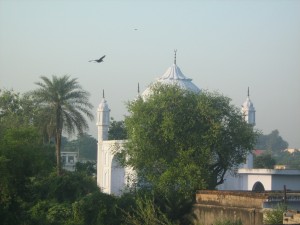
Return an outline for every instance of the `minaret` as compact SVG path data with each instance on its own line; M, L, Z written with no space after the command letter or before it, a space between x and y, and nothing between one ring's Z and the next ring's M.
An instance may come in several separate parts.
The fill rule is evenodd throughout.
M103 92L103 98L101 102L98 107L97 114L97 124L96 124L98 128L98 142L105 141L103 140L108 140L108 132L110 121L110 110L104 96L104 89Z
M242 113L246 122L254 127L255 125L255 109L252 102L251 103L249 91L249 86L248 88L247 97L245 102L243 103L242 108ZM246 159L246 163L241 166L244 168L252 169L253 167L253 154L251 153L249 153Z
M248 88L247 98L246 101L243 103L242 108L242 113L244 116L245 120L247 123L252 125L255 126L255 109L252 102L251 103L249 92L249 86Z
M105 164L106 156L104 152L103 141L108 140L109 118L110 110L104 96L104 89L103 91L103 98L97 109L97 122L96 124L98 128L98 140L97 161L97 182L98 186L102 189L105 188L106 181L107 177L105 175Z

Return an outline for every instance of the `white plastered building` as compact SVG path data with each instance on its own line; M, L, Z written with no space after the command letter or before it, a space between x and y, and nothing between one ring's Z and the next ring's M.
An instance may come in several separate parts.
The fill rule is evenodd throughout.
M128 187L132 187L135 178L135 174L132 168L125 168L119 165L116 153L121 152L126 141L127 140L108 140L108 134L110 119L110 110L106 100L103 93L103 98L98 107L97 111L97 115L98 139L97 162L97 183L98 185L104 193L116 195L121 195ZM184 89L199 93L200 89L193 83L191 79L185 76L177 65L176 62L176 53L173 65L170 66L165 73L154 82L153 85L157 83L161 84L176 85ZM151 93L151 84L142 94L143 99L146 99Z
M110 110L103 93L103 98L98 107L97 112L98 141L97 160L97 183L98 185L104 193L116 195L120 195L125 191L127 187L131 187L135 178L135 172L130 168L125 168L119 165L116 153L121 152L124 146L125 140L108 140L108 134L110 119ZM237 171L228 171L225 176L225 182L217 188L221 190L281 190L284 185L293 190L300 189L300 170L289 170L281 171L277 170L253 169L253 154L248 154L245 164L241 164ZM192 80L184 75L176 63L176 53L174 62L161 77L158 78L153 84L159 83L161 84L176 85L184 89L198 93L201 91L192 81ZM250 97L248 87L248 94L246 99L242 106L242 112L246 121L250 124L255 125L255 109ZM141 94L144 100L151 94L151 85Z
M283 190L285 186L288 190L300 190L300 170L291 170L283 168L279 169L253 169L253 154L251 153L247 156L246 163L241 165L236 171L229 171L224 175L225 182L221 185L217 186L219 190L234 190L257 191L275 191ZM245 101L242 106L242 113L247 123L255 126L255 109L250 97L248 87L248 92L247 97Z

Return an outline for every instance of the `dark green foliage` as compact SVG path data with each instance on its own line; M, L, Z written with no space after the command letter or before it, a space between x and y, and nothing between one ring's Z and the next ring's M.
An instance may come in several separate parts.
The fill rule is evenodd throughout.
M96 164L97 163L88 161L84 163L78 162L76 163L75 168L76 172L84 174L90 176L94 176L96 173Z
M300 152L288 153L290 152L283 152L276 156L276 161L277 159L278 164L287 165L291 169L300 169Z
M271 167L275 160L276 164L283 165L287 165L289 169L300 169L300 152L288 153L290 152L283 151L288 148L288 144L279 134L279 130L275 130L270 133L271 134L265 135L260 135L257 142L256 147L258 149L267 150L269 155L268 155L261 157L257 157L257 158L259 165L255 166L256 168L260 167L264 165L263 169L264 168L271 168ZM271 153L271 157L270 159L270 155ZM256 160L257 159L255 159L254 164Z
M246 123L241 115L240 110L230 104L230 99L216 93L208 93L194 94L173 86L158 86L153 89L153 94L145 101L141 98L129 103L128 108L130 114L125 120L129 138L125 153L129 155L127 163L137 171L140 185L150 187L159 193L163 193L167 196L177 195L180 199L190 199L196 190L208 188L213 189L219 184L223 182L223 176L228 169L236 166L243 162L250 149L253 149L256 137L251 126Z
M274 165L276 164L276 161L274 157L272 157L271 153L264 153L264 154L257 156L254 157L254 168L261 168L270 169L274 169Z
M120 212L117 213L118 210L117 205L117 198L100 192L94 192L89 194L77 201L72 204L74 216L74 221L79 221L83 224L97 224L101 225L110 224L120 224L121 220Z
M77 168L78 171L73 173L65 172L58 177L54 171L55 165L55 154L52 129L47 120L49 111L40 109L38 102L34 102L29 95L23 95L17 94L12 91L0 91L0 203L0 220L1 225L14 225L18 224L27 225L88 225L121 224L121 214L118 210L117 206L118 200L114 197L101 193L96 183L95 178L89 175L95 172L94 163L90 163L80 164ZM95 159L96 147L96 142L93 138L93 150ZM66 143L66 139L61 136L61 142L62 146ZM89 135L86 135L84 140L91 139ZM89 145L83 142L82 145Z
M136 200L136 208L135 208L130 212L123 211L124 217L125 219L124 224L127 225L139 225L143 224L154 225L173 225L178 224L173 222L168 218L166 214L164 214L154 202L154 199L149 198L145 197L138 197Z
M115 121L114 118L111 118L110 125L108 133L108 139L111 140L123 140L127 139L127 133L124 121Z
M283 214L286 210L286 205L282 204L278 204L274 209L270 209L264 213L264 224L282 224L283 222Z
M34 187L34 193L38 195L36 197L39 199L53 199L59 203L66 202L72 202L90 193L94 192L98 190L98 188L95 181L92 177L84 175L80 173L65 172L60 176L52 174L48 177L37 182Z
M31 201L31 181L37 177L42 177L54 168L54 149L50 147L41 145L41 138L35 128L31 127L24 128L16 128L6 129L3 136L0 139L0 168L1 172L0 181L0 219L3 224L20 224L20 222L23 218L24 210L27 201Z
M287 147L288 149L288 143L279 135L279 131L277 130L273 130L270 134L266 135L263 135L263 134L259 136L256 145L256 149L267 150L275 154L277 154L286 149Z
M64 147L64 151L70 151L79 152L79 159L82 160L87 160L96 161L97 159L97 140L93 137L87 133L77 134L77 139L73 140L72 141L67 143Z

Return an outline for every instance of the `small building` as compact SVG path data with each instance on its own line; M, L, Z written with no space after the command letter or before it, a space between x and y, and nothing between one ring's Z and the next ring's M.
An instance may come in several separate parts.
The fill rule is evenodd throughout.
M61 152L62 168L69 171L75 171L75 166L78 161L78 153L76 152Z
M241 168L237 170L236 174L232 174L227 176L224 184L220 185L219 190L231 190L254 191L278 191L283 190L285 185L287 189L291 190L295 190L300 191L300 170L278 169L257 169Z

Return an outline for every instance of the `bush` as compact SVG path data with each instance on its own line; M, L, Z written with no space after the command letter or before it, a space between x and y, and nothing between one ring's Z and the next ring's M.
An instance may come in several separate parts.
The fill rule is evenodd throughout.
M285 212L286 208L287 207L283 204L279 204L275 207L277 208L271 209L269 210L264 213L264 218L263 220L264 224L282 224L283 222L283 213Z

